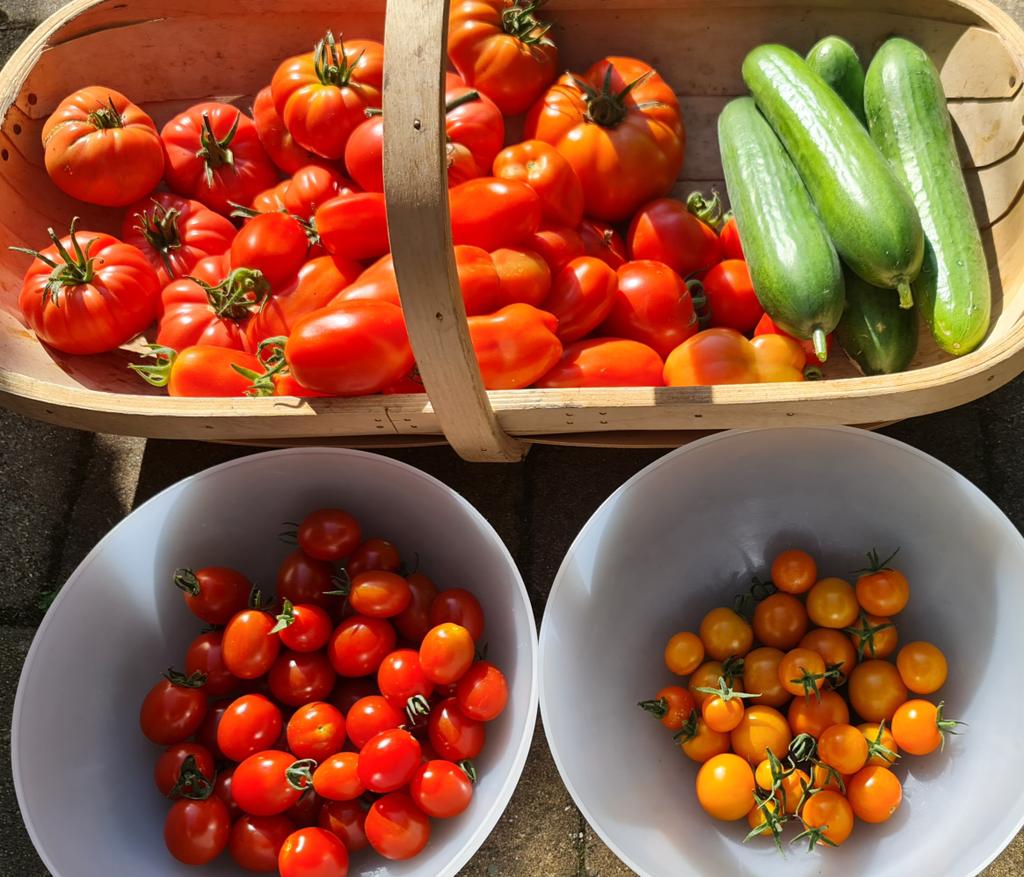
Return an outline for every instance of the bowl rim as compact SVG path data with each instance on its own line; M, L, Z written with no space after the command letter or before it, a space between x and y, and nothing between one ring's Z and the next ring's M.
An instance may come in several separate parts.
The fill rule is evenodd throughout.
M533 740L538 714L539 692L539 636L531 601L521 573L505 542L479 510L456 490L437 478L407 463L382 455L354 449L325 447L300 447L266 451L249 454L203 469L169 485L129 512L102 537L70 574L36 630L21 669L11 717L11 761L13 782L20 814L33 845L44 865L55 877L73 877L59 871L49 857L33 822L27 813L19 758L22 714L30 685L29 678L47 632L74 582L85 575L117 531L132 517L150 505L199 482L233 468L246 466L269 458L287 460L313 456L324 456L381 462L419 478L427 485L447 493L494 538L500 551L512 570L530 633L530 693L525 725L517 743L511 768L506 776L490 809L475 825L461 849L435 877L453 877L477 852L506 810L523 772Z
M551 754L563 782L588 824L623 864L642 877L651 877L605 832L576 788L563 761L555 735L549 730L554 724L549 720L552 710L548 697L543 670L553 654L548 611L563 587L570 559L588 532L618 499L637 483L679 456L696 452L712 444L755 433L778 432L792 430L846 434L884 445L915 457L929 464L958 483L960 487L994 509L1019 542L1024 543L1024 536L996 503L974 483L947 464L903 441L868 430L849 426L794 426L788 427L771 427L727 430L710 435L668 452L633 475L603 501L588 519L570 545L556 574L546 602L539 643L540 687L540 714ZM1012 829L967 877L976 877L997 858L1024 827L1024 810Z

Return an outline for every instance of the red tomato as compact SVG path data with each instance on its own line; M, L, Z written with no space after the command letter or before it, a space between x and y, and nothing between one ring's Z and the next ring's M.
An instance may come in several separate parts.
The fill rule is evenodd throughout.
M421 573L413 573L406 578L412 597L410 604L403 612L393 618L392 622L403 637L412 642L419 642L434 625L430 622L430 610L434 599L437 595L437 588L429 578Z
M209 704L206 714L195 736L197 743L201 744L218 757L223 757L217 742L217 732L220 722L230 703L228 700L221 700ZM221 786L221 781L224 771L217 775L217 789ZM226 802L230 804L230 799Z
M281 703L295 707L314 701L320 701L326 699L333 689L336 679L336 674L327 655L322 652L296 652L289 650L283 650L278 657L269 671L267 679L271 693Z
M526 304L512 304L491 315L470 317L468 321L470 334L484 385L488 390L526 388L550 370L562 355L562 345L556 334L559 320L551 314Z
M755 352L749 341L733 329L715 328L697 333L674 350L666 359L664 377L666 386L690 386L724 384L759 383L759 374Z
M174 584L183 591L185 605L201 620L213 625L224 625L238 612L246 608L253 587L251 581L241 573L228 567L206 567L195 571L185 568L176 570L173 577Z
M544 222L576 228L583 219L583 188L572 166L553 146L540 140L530 140L505 148L494 160L493 171L495 177L526 182L541 198L542 217Z
M472 665L475 655L475 643L469 631L460 625L448 622L434 627L426 635L420 645L419 652L419 662L426 679L437 685L449 685L458 681Z
M229 621L224 632L223 649L224 662L230 671L236 676L243 679L255 679L268 672L276 659L280 650L280 638L272 632L275 625L275 619L263 610L249 609L238 613Z
M275 628L283 645L287 648L297 652L311 652L319 650L325 646L333 630L333 623L329 614L322 608L313 604L300 604L295 606L285 599L281 614L277 616Z
M503 673L493 664L486 661L477 661L458 682L455 696L460 712L467 718L482 722L493 721L504 711L508 700L508 683Z
M354 853L366 848L368 843L364 827L368 806L362 801L341 802L337 801L326 801L320 811L318 821L319 826L331 832L340 838L349 852Z
M354 746L361 750L374 736L384 731L397 728L405 723L406 717L402 709L397 709L389 703L385 697L378 695L370 695L359 699L350 708L347 715L347 728L349 736Z
M241 761L253 754L273 747L280 738L283 722L281 710L263 694L246 694L231 702L224 712L216 730L217 747L224 756L233 761Z
M168 395L174 397L245 397L252 392L255 381L264 370L263 365L255 355L241 350L198 344L176 352L170 348L156 346L149 355L157 357L159 363L151 365L133 365L129 366L152 386L167 388Z
M296 802L284 814L298 827L310 827L316 825L319 812L324 802L315 792L309 785ZM300 769L300 774L304 777L306 776Z
M79 90L64 98L44 124L42 131L45 165L50 178L65 193L82 201L108 207L124 206L145 196L155 188L163 175L164 163L163 148L155 125L150 116L119 92L99 86L90 86Z
M585 256L573 260L561 270L555 278L551 292L544 303L545 310L553 314L558 320L557 335L564 344L578 340L593 330L607 318L615 301L617 281L615 272L604 262L594 257Z
M632 58L608 57L596 63L583 76L567 73L535 104L526 121L525 136L550 143L569 160L583 186L586 215L612 222L624 221L650 200L667 195L677 179L684 157L685 133L676 96L670 86L648 64Z
M256 195L249 207L258 213L271 213L284 211L284 194L290 184L290 180L283 180Z
M433 707L428 724L428 734L430 743L439 757L456 762L477 757L482 750L486 740L486 730L483 723L466 717L461 711L455 698L450 698Z
M248 871L267 872L276 872L279 852L285 841L295 830L295 825L285 815L267 816L268 817L243 816L232 827L228 848L231 856L237 864Z
M363 261L378 258L391 251L384 197L381 193L368 192L341 194L325 202L315 212L314 223L321 241L326 249L335 256L356 261Z
M541 199L533 189L524 182L487 177L468 180L452 188L449 194L453 243L473 245L489 251L524 243L539 230L542 210Z
M355 612L375 618L390 618L403 612L411 604L412 594L406 579L394 572L370 570L359 574L352 578L348 595L349 604Z
M232 780L232 794L237 804L248 814L258 816L269 816L283 813L295 804L303 794L303 788L294 788L289 779L289 771L297 761L292 754L278 750L266 750L247 757L236 767Z
M536 252L523 248L502 248L493 252L491 257L500 285L500 300L496 308L514 303L523 303L539 306L550 293L552 281L552 272L544 258Z
M393 572L400 568L400 556L395 546L387 540L376 538L364 540L353 553L346 566L346 570L350 578L354 578L363 572L371 570L379 570Z
M347 141L352 132L365 118L365 109L380 107L383 72L383 44L368 40L335 41L333 33L329 31L312 52L290 58L281 63L273 77L271 87L276 109L297 144L325 158L338 159L343 157Z
M525 244L544 259L553 275L574 259L587 255L602 258L597 252L588 252L581 233L573 228L563 227L541 228Z
M185 671L188 677L200 672L206 680L204 689L208 696L215 697L229 695L237 688L239 680L231 674L223 660L223 631L211 631L200 635L192 641L186 654Z
M719 231L720 248L722 259L735 259L746 260L744 255L736 221L734 217L730 216Z
M344 620L336 629L328 645L328 654L333 667L341 677L360 677L376 673L385 657L393 650L397 640L394 628L386 620L354 615Z
M289 720L286 732L286 737L289 749L298 759L312 759L319 762L341 751L346 739L346 722L342 712L336 707L326 702L313 702L306 704L296 711Z
M384 658L378 670L377 678L379 691L396 710L404 710L410 699L418 696L429 700L434 688L434 683L427 677L421 665L419 653L411 649L402 649L392 652Z
M576 342L566 347L559 362L533 386L540 388L612 387L628 387L662 386L663 382L663 360L651 347L633 340L610 338L593 338Z
M678 274L664 264L650 261L636 261L624 264L618 271L618 287L609 316L600 328L600 334L638 341L649 346L664 358L698 331L698 321L689 289Z
M50 230L52 245L37 253L23 279L18 304L25 321L43 342L64 353L89 354L114 350L144 330L156 316L160 292L157 274L141 251L106 234L76 230L73 220L68 237L60 239Z
M405 730L394 729L382 732L370 740L362 749L358 757L358 776L364 787L371 792L386 793L396 791L409 783L421 762L421 749L419 741Z
M449 761L441 760L431 760L419 767L410 783L409 794L420 809L432 818L449 818L459 815L469 806L473 793L473 783L465 771L459 766Z
M584 245L586 255L601 259L616 271L629 260L625 241L616 229L607 223L591 219L584 219L580 225L579 232Z
M325 561L339 561L351 554L360 543L361 529L358 520L343 509L326 508L317 510L309 514L300 522L297 533L299 546L308 556Z
M693 215L680 200L663 198L645 205L633 218L628 235L630 253L633 260L650 260L662 262L683 277L711 268L721 260L721 252L718 237L712 228Z
M146 695L140 710L140 726L144 735L153 742L165 746L182 742L198 730L207 712L207 696L204 690L204 678L200 676L186 677L171 669Z
M276 166L286 174L293 174L302 168L314 164L329 166L330 162L297 144L278 113L274 103L271 87L267 86L259 91L254 100L252 111L254 124L260 141L268 155Z
M492 100L505 115L514 116L525 112L555 78L558 61L557 48L547 35L549 26L536 19L535 11L538 4L516 2L511 4L503 0L461 0L450 11L447 53L453 65L467 85L478 90Z
M175 192L197 200L214 210L227 216L233 211L232 203L246 205L259 193L277 182L277 170L262 147L252 120L238 109L226 103L208 102L198 104L175 117L163 127L161 134L167 156L165 179L169 187Z
M318 795L327 800L349 801L359 798L366 792L366 787L360 778L359 767L363 756L354 752L340 752L329 757L318 766L312 776L313 787Z
M432 627L448 622L460 625L468 630L475 641L479 642L483 635L485 620L482 606L473 594L463 589L444 589L439 592L432 604L430 615Z
M738 260L727 260L718 264L700 278L707 298L711 325L717 327L731 328L743 334L751 334L764 315L764 311L755 293L746 262Z
M230 252L232 268L248 268L260 271L273 288L279 289L293 279L306 260L309 242L306 232L300 223L294 216L284 213L266 213L255 217L246 222L233 241Z
M128 207L122 224L121 238L124 242L138 248L145 256L156 272L162 289L172 280L187 276L199 261L209 256L218 256L228 251L237 231L230 220L204 206L198 201L166 192L156 192Z
M202 865L215 859L228 844L231 827L230 815L225 804L218 797L210 797L204 800L181 799L173 804L165 820L164 837L168 851L178 860L188 865Z
M321 205L340 195L351 194L359 190L339 172L333 168L312 164L296 170L283 193L283 206L286 211L306 222L312 222L316 212Z
M346 143L344 155L344 161L347 172L359 187L368 192L384 193L383 166L383 115L378 113L367 118L354 128Z
M385 302L351 300L309 313L296 322L285 346L285 355L293 375L302 385L321 392L345 396L371 395L379 392L408 373L414 362L401 309Z
M211 787L216 775L216 769L213 754L205 746L195 743L178 743L167 748L158 759L154 771L154 782L162 795L174 798L184 795L194 797L200 790L204 780L206 785Z
M754 330L754 337L776 334L789 338L793 337L778 327L766 312L761 318ZM812 364L818 362L817 354L814 349L814 344L812 340L802 340L793 338L804 350L807 362ZM826 349L830 352L833 345L834 337L831 333L826 336Z
M330 831L314 827L308 827L296 831L286 839L281 849L278 860L278 872L281 877L347 877L348 871L349 855L342 841Z
M334 608L338 599L326 592L337 590L333 568L328 562L315 559L307 555L299 548L289 554L284 560L278 570L276 583L278 599L290 601L293 605L310 604L326 609Z

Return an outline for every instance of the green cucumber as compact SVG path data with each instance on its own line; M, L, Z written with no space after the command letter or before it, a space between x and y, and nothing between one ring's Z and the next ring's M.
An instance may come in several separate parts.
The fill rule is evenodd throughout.
M856 116L863 126L867 127L864 107L864 92L865 72L854 46L839 36L829 36L819 41L809 52L806 59L809 66L833 89Z
M844 281L838 255L791 160L751 97L732 100L723 110L718 121L719 144L727 187L754 289L762 306L776 324L794 337L813 340L820 360L826 360L825 336L834 329L843 311Z
M907 369L916 352L918 340L917 309L902 309L890 291L873 287L847 268L846 275L846 308L835 333L841 345L863 374L870 375L892 374Z
M991 320L991 286L985 254L962 172L941 81L934 64L923 50L905 39L893 38L885 43L874 58L866 78L865 103L871 135L912 194L926 235L924 265L913 292L939 347L950 354L963 355L975 349L985 337Z
M859 276L878 287L898 290L902 307L912 306L911 284L920 271L925 241L914 202L865 129L841 99L795 52L783 46L768 44L752 50L743 63L743 77L759 107L784 144L812 198L838 252Z

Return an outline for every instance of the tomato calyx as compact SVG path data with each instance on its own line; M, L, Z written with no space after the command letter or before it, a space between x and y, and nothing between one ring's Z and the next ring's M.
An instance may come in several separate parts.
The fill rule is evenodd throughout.
M246 395L253 397L263 397L273 395L275 389L274 376L287 374L288 365L284 355L284 345L287 340L286 336L277 336L263 340L257 348L256 357L264 365L264 371L260 373L231 362L231 368L252 382L246 391ZM269 350L269 356L263 355Z
M314 71L319 81L324 85L332 85L340 88L348 85L355 70L364 53L362 52L350 63L345 55L344 48L343 35L339 35L337 42L332 31L328 30L324 38L319 41L314 49ZM339 44L341 48L340 55L338 49Z
M870 652L872 658L876 657L875 637L880 633L896 626L891 622L885 622L881 624L874 625L870 623L866 613L861 611L859 617L859 625L844 628L844 632L856 638L856 644L858 661L863 660L866 652Z
M944 750L945 743L947 734L956 735L960 733L956 730L957 726L963 725L967 726L965 722L943 718L944 701L940 701L936 709L936 726L940 736L940 750Z
M687 198L686 202L687 210L698 219L713 229L717 232L724 223L721 198L718 190L712 187L712 195L710 199L706 198L703 193L698 190L691 193Z
M824 773L824 782L819 786L811 788L802 783L804 794L801 802L801 806L805 799L816 792L826 790L831 782L835 783L841 794L846 794L846 785L842 775L836 768L831 765L817 759L815 747L815 754L810 760L811 769L815 771L820 771Z
M883 719L879 724L878 730L874 740L867 739L868 747L868 760L877 757L881 758L889 764L893 764L895 760L901 757L898 753L885 746L882 742L886 729L886 723Z
M234 157L230 145L236 135L242 114L237 112L231 127L223 138L218 139L213 131L208 112L202 112L202 129L200 135L200 143L201 147L195 154L197 158L201 158L204 162L204 172L207 185L212 186L214 181L214 171L222 167L234 165Z
M478 775L474 763L469 759L465 759L458 762L457 765L466 775L472 784L476 785L478 781Z
M808 827L790 841L791 845L807 838L809 843L808 848L808 852L813 852L816 845L822 844L834 847L840 846L825 835L830 826L827 823L820 826Z
M98 129L105 130L124 127L124 119L114 106L112 98L108 94L108 105L102 106L88 114L88 122Z
M777 799L772 792L761 797L755 792L753 797L756 806L762 815L764 822L750 831L744 839L743 844L757 837L764 836L766 829L771 834L774 844L780 853L784 853L781 840L784 827L790 818L784 814L780 815Z
M783 780L787 778L795 772L796 768L792 765L788 770L783 764L775 755L771 748L767 748L766 751L768 758L772 782L771 788L768 791L773 795L781 788Z
M407 701L405 708L405 712L408 719L410 729L415 729L422 726L429 717L431 712L431 706L425 697L419 694L410 697Z
M336 589L331 591L324 592L325 595L347 598L350 592L351 586L351 579L347 571L343 568L331 576L331 582L336 585Z
M273 628L269 631L269 634L279 633L294 624L296 618L292 602L288 599L284 599L281 613L276 616L277 622Z
M297 791L305 792L312 784L312 775L318 764L315 759L308 758L298 760L288 767L285 772L285 778L289 786Z
M250 315L257 306L264 306L272 289L260 269L244 268L235 268L221 281L215 285L211 285L193 276L186 277L201 287L206 293L210 307L218 317L238 322Z
M159 388L165 388L169 382L174 363L177 357L177 351L171 348L155 344L147 344L147 350L142 356L157 358L157 364L129 364L129 368L136 372L140 377L152 386ZM176 580L175 585L180 586Z
M547 35L553 23L540 21L535 14L540 7L544 5L546 0L517 0L502 10L502 26L505 33L514 37L529 46L539 46L554 47L554 43Z
M214 789L213 782L199 771L195 755L188 755L181 765L178 778L173 786L167 794L168 798L172 799L185 798L198 801L205 800L210 797Z
M722 677L730 687L738 680L742 679L744 671L744 659L736 655L731 655L723 663L721 678Z
M30 255L48 265L52 270L44 291L44 300L51 302L56 306L60 306L60 292L67 287L74 287L92 282L95 274L94 260L88 255L94 241L89 241L84 251L77 238L77 224L80 218L76 216L71 220L69 231L73 254L68 252L52 227L47 229L48 235L61 258L60 264L39 251L20 247L9 247L13 250Z
M582 93L587 106L585 116L586 120L605 128L615 128L625 119L629 111L626 100L630 93L636 88L642 85L653 75L654 71L649 70L626 85L618 93L613 90L611 81L614 68L609 64L605 72L605 77L600 91L588 83L570 74L573 82ZM650 103L635 105L639 110L655 105Z
M791 761L795 763L814 761L817 755L817 742L814 737L806 733L802 733L793 738L788 749L788 755Z
M661 697L654 699L638 702L639 707L650 714L656 719L660 720L668 713L668 702L666 698Z
M689 742L697 736L698 730L699 711L695 708L691 712L681 729L673 735L674 741L681 744Z
M748 591L735 597L733 603L734 612L750 622L757 604L776 593L777 589L772 582L764 582L756 575L751 578L752 583ZM699 286L703 297L703 286L697 281L691 281ZM706 304L706 297L703 302ZM696 309L696 300L694 304ZM707 317L710 318L710 312Z
M135 215L140 220L134 227L159 256L169 277L174 278L175 274L170 259L170 251L181 247L178 221L181 216L180 210L173 207L169 209L155 201L151 211L144 211Z
M855 571L854 575L866 575L891 570L890 564L900 551L900 547L897 547L886 559L880 560L878 550L873 548L866 554L870 566Z
M172 668L170 668L162 675L173 685L184 688L191 688L198 689L205 685L207 678L206 674L200 671L196 671L188 675L182 673Z
M710 327L712 314L706 294L704 285L698 280L693 277L685 281L690 294L695 315L700 329L702 330Z
M739 700L756 698L762 695L759 693L747 693L733 689L726 681L724 677L720 676L718 688L706 687L697 687L696 691L716 697L727 703L733 700Z

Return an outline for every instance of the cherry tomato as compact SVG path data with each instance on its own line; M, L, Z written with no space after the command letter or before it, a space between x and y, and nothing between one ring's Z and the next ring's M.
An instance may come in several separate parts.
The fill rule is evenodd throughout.
M277 572L277 595L279 599L289 601L293 604L313 604L324 609L333 608L337 602L336 598L326 593L338 589L334 579L333 569L328 562L315 559L307 555L300 549L296 549L285 558Z
M858 621L847 629L852 643L855 647L859 655L871 658L885 658L895 652L898 642L898 631L890 618L878 616L861 612Z
M335 801L325 801L319 812L318 825L334 834L341 839L350 854L358 852L366 848L369 844L364 827L368 806L361 800L347 802Z
M849 723L850 719L849 709L844 699L834 691L821 691L820 700L814 697L796 697L790 704L787 716L792 732L797 735L806 733L816 738L832 725Z
M312 759L319 762L341 751L346 741L346 723L344 715L338 708L328 703L320 701L304 704L292 715L287 724L286 735L288 747L298 759Z
M695 702L692 694L686 689L679 686L673 685L664 687L659 691L652 700L640 702L639 706L659 720L664 727L671 731L680 731L690 719L695 709Z
M242 228L235 237L230 250L230 263L233 268L247 268L259 270L274 289L280 288L293 279L306 260L309 247L309 239L299 220L287 213L265 213L250 219Z
M729 753L714 756L703 764L698 772L696 780L696 790L698 801L706 812L714 818L725 821L735 821L745 817L753 805L753 796L755 785L752 768L744 759L734 754Z
M907 701L908 693L895 666L885 660L868 660L855 667L849 678L849 696L852 707L863 720L872 722L891 721L898 707Z
M685 204L673 198L662 198L646 204L633 218L627 238L632 259L656 261L665 265L683 277L710 269L720 261L721 255L718 237L712 228L690 212ZM746 330L731 326L739 331L752 331L754 323Z
M729 733L738 726L742 720L745 712L745 706L742 698L728 699L716 694L711 694L703 703L701 707L702 717L709 728L720 733Z
M664 364L660 356L646 344L627 339L605 338L590 338L566 346L558 363L533 386L541 388L603 387L624 386L662 386Z
M554 279L551 292L544 303L544 309L558 318L557 335L564 344L578 340L592 331L609 316L614 303L617 287L617 276L609 266L600 260L589 256L583 256L572 261L562 269Z
M412 599L412 594L406 579L396 573L385 571L373 570L358 574L351 579L348 600L353 610L367 616L377 618L392 618L407 609Z
M228 623L224 631L223 650L224 663L235 676L244 679L255 679L267 673L278 656L281 644L278 635L272 632L276 620L263 610L247 609L236 614Z
M376 735L385 731L398 728L406 722L406 717L403 711L392 706L387 699L379 695L371 695L359 699L350 708L347 715L347 726L348 734L354 746L361 750Z
M584 196L582 186L572 166L553 146L538 140L528 140L507 148L498 154L494 160L493 169L494 175L499 178L522 181L531 187L541 199L542 219L548 223L575 228L582 221Z
M479 642L483 635L485 624L484 612L481 605L475 596L465 589L441 589L431 606L430 616L433 627L448 622L460 625L469 631L474 641Z
M841 674L843 681L847 680L858 660L856 650L848 635L838 630L827 628L815 628L807 633L800 641L799 647L817 652L824 660L827 668L836 670Z
M265 872L273 872L277 870L278 854L286 839L295 830L295 826L290 819L283 815L260 817L245 815L232 825L228 848L231 856L238 865L248 871Z
M745 259L739 235L738 227L735 218L730 215L719 232L719 238L721 254L723 259Z
M807 613L802 602L787 593L776 593L765 598L758 603L755 609L753 619L753 627L755 638L766 646L786 650L795 648L806 632L808 623Z
M708 695L699 691L701 687L717 688L719 684L719 679L724 678L727 684L737 690L742 690L742 668L737 666L734 662L729 662L729 668L718 661L709 661L702 664L691 676L687 687L694 697L697 707L701 706Z
M894 774L885 767L867 766L860 771L847 782L847 798L855 815L866 823L880 823L889 819L897 810L902 800L902 786Z
M743 334L751 334L765 312L757 298L746 262L738 260L727 260L716 265L700 277L708 304L710 315L710 325L735 329Z
M543 257L535 251L520 247L507 247L496 250L490 254L493 266L498 279L498 302L492 310L496 310L509 304L522 303L539 306L544 302L551 290L552 284L552 271ZM466 292L465 287L463 293L465 299ZM484 312L478 309L477 314Z
M491 177L479 177L454 186L449 193L453 243L477 246L489 252L505 247L526 243L540 228L542 209L541 197L525 182Z
M449 685L458 681L463 676L473 663L475 655L475 643L467 628L451 623L444 623L433 628L427 633L420 645L419 654L419 662L423 673L428 680L438 685Z
M456 762L476 758L482 750L486 739L486 730L484 724L464 716L458 707L456 699L450 698L433 707L428 724L428 735L430 743L438 757Z
M401 649L390 653L381 662L377 675L378 687L381 693L396 710L404 710L411 698L418 696L428 700L434 689L434 684L426 675L421 665L419 653L411 649Z
M236 767L232 780L232 795L241 809L250 815L269 816L283 813L295 804L303 794L303 789L294 787L289 781L288 775L296 760L292 754L277 750L266 750L247 757Z
M177 798L180 794L197 792L200 784L188 778L189 771L182 772L186 762L191 759L189 767L191 773L199 775L212 785L216 772L213 754L203 745L196 743L180 743L168 747L158 759L154 771L155 783L162 795Z
M311 787L307 787L296 802L284 813L298 828L316 825L320 809L324 802Z
M224 756L233 761L241 761L253 754L272 748L279 740L283 726L283 719L280 709L266 697L260 694L246 694L231 702L223 714L216 731L218 748Z
M493 664L486 661L478 661L458 680L455 696L460 710L466 718L485 722L495 720L504 710L508 701L508 685L505 675Z
M215 859L228 845L231 827L230 815L224 803L218 797L210 797L204 800L181 799L173 804L165 821L164 836L167 849L178 860L188 865L202 865Z
M363 786L371 792L384 793L396 791L409 783L420 764L421 758L421 747L419 741L408 732L400 729L392 729L380 733L371 739L362 749L358 758L358 777Z
M804 805L801 816L805 828L817 832L811 835L811 847L815 844L824 845L825 839L835 846L839 846L848 838L853 828L854 814L848 801L838 792L828 790L818 792L811 796Z
M835 578L825 578L816 583L807 594L807 612L811 621L821 627L840 629L848 627L856 621L860 609L858 605L853 586L843 579Z
M692 735L684 735L681 744L681 748L685 755L693 761L702 764L714 757L729 752L730 748L730 734L718 732L708 727L702 718L697 718Z
M856 597L860 605L869 613L888 617L899 613L906 605L909 599L909 584L904 574L892 568L882 568L859 577L856 586ZM873 566L878 556L873 555Z
M358 547L361 537L361 529L357 520L349 513L340 509L321 509L308 514L299 525L297 536L300 549L310 557L325 561L338 561L348 556Z
M756 703L767 706L778 707L788 703L792 696L783 686L779 678L779 665L785 655L780 649L768 647L761 647L753 650L744 657L743 666L743 689L750 693L759 695Z
M392 860L403 860L413 858L424 849L430 839L430 821L428 816L420 810L409 796L403 793L392 793L384 796L373 803L366 817L365 830L369 843L379 855Z
M784 813L788 815L796 814L804 793L804 783L810 788L810 778L807 773L801 770L795 770L787 776L782 778L778 792Z
M209 567L194 571L187 569L178 569L174 574L173 580L175 585L182 590L186 606L201 620L214 625L225 625L238 612L246 608L252 588L252 582L241 573L226 567Z
M393 572L397 571L401 564L400 557L396 547L385 539L371 538L361 543L353 553L345 567L351 579L364 572L374 570Z
M224 757L219 748L217 741L217 732L221 720L231 702L227 700L221 700L210 704L205 717L196 734L196 741L205 747L218 757Z
M376 673L385 657L394 649L397 638L394 628L385 620L359 615L354 615L346 619L336 628L328 645L328 653L332 666L339 675L345 677L367 676Z
M140 724L143 734L154 743L164 746L182 742L198 730L207 712L208 706L203 677L199 676L186 677L170 669L150 690L143 701L140 712Z
M729 735L733 751L754 766L766 757L767 751L771 750L778 757L784 756L792 739L792 733L785 717L776 710L770 707L757 705L747 709L740 723Z
M573 259L586 255L596 255L592 252L587 252L580 232L573 228L556 226L548 228L543 228L534 234L525 244L532 251L540 255L548 265L553 276Z
M430 622L430 612L432 604L438 592L433 582L426 576L421 573L413 573L406 578L412 598L408 607L391 620L401 635L411 642L420 642L434 625Z
M771 814L775 814L778 809L778 802L774 800L769 800L762 805L755 804L747 815L747 821L751 830L761 829L756 836L771 836L772 832L767 823L767 819L765 815L765 809Z
M858 727L868 744L869 757L866 763L868 767L891 767L899 756L899 748L891 732L884 721L877 723L862 723Z
M819 761L814 764L810 773L809 786L816 789L827 789L845 794L845 785L848 779L829 766Z
M792 695L807 696L813 695L817 696L826 681L826 664L820 654L809 649L795 648L786 653L779 665L779 679L784 689Z
M449 761L443 760L431 760L419 767L411 780L409 794L418 807L425 813L434 818L449 818L459 815L469 806L473 793L473 782L461 767Z
M331 832L319 827L306 827L294 832L283 843L278 858L278 872L281 877L347 877L349 870L349 853L341 839Z
M185 658L185 671L188 677L200 672L206 679L204 689L208 696L217 697L231 694L238 686L239 680L230 673L223 660L223 631L210 631L199 635L190 645Z
M802 594L810 590L817 581L817 567L813 557L806 552L798 549L790 549L782 552L773 560L771 568L771 579L779 591L790 594Z
M917 694L930 694L938 690L945 683L948 673L947 661L942 651L930 643L919 641L906 644L897 655L896 664L902 680L909 690Z
M363 756L354 752L345 751L331 755L316 767L312 775L313 788L319 796L327 800L349 801L357 799L367 791L359 773L359 766Z
M364 697L376 696L379 694L375 677L364 676L351 678L339 678L334 692L331 701L338 709L347 714L354 704Z
M700 638L704 645L707 656L715 660L722 661L731 656L743 656L752 649L754 634L750 624L730 608L721 607L712 610L705 615L700 626Z
M296 652L289 650L283 650L270 669L267 679L271 693L281 703L295 707L304 705L312 701L320 701L326 699L333 689L336 679L336 673L328 656L322 652Z
M294 605L286 598L274 629L285 647L298 652L309 652L316 651L324 647L330 638L333 628L333 623L329 614L322 608L314 604L304 604Z
M825 729L818 739L818 754L821 761L831 766L844 775L855 774L866 764L868 757L868 742L858 728L848 724L838 724Z
M961 722L945 719L943 715L943 702L936 705L922 699L913 699L905 702L898 707L892 717L892 735L900 749L912 755L927 755L944 745L944 738L947 733L957 733L955 729Z

